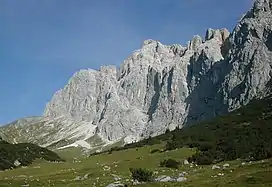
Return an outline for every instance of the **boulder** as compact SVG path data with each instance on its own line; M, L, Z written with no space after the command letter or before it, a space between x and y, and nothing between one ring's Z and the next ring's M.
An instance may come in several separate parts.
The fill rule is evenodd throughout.
M184 165L189 165L190 163L189 164L188 160L184 160L183 164L184 162Z
M17 167L21 165L21 163L17 160L15 160L14 163L15 166Z
M230 167L230 164L226 163L222 166L225 168Z
M108 187L125 187L125 185L120 183L112 183L108 185L106 186Z
M174 180L176 179L169 176L164 175L157 177L155 180L155 181L160 182L171 182L176 181Z
M221 167L216 165L213 165L212 168L213 170L217 169L221 169Z
M187 181L187 178L185 177L178 177L176 180L176 182L182 182Z

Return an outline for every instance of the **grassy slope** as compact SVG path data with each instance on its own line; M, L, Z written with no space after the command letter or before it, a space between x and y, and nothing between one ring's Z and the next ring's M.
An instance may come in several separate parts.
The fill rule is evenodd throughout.
M157 148L163 148L165 145L155 145L151 146L147 146L136 149L130 149L114 152L111 154L103 154L86 158L79 158L77 162L73 162L71 159L64 163L48 163L44 161L40 161L33 164L26 168L21 168L4 172L0 172L0 186L20 186L24 184L29 184L36 187L41 186L92 186L95 182L97 186L105 186L110 183L114 182L114 177L110 174L116 174L120 176L125 183L125 179L130 179L129 167L140 167L147 168L153 171L158 171L160 175L176 176L183 171L188 171L188 182L182 183L184 187L195 186L207 187L218 186L252 186L261 187L272 186L272 160L267 160L263 163L259 162L248 163L244 166L240 166L242 161L238 160L230 162L230 168L224 171L212 170L210 166L195 166L191 168L190 165L182 166L177 170L159 167L160 161L166 158L173 158L177 160L182 161L195 152L195 149L183 148L161 153L150 154L150 150ZM139 185L140 186L180 186L180 183L150 183ZM88 173L90 174L88 180L78 181L73 180L78 176L83 176ZM224 173L225 176L214 178L210 177L219 173L218 172ZM109 166L111 171L105 171L102 166ZM98 176L100 180L96 180Z

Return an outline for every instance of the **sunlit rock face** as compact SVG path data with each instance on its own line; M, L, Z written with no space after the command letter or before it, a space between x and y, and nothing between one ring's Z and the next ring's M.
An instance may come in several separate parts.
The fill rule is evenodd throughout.
M167 129L174 130L177 126L182 127L187 117L190 107L186 101L188 97L200 83L203 77L212 68L213 64L222 60L221 47L224 41L223 36L223 30L215 30L213 35L207 40L203 40L200 36L196 36L189 42L187 47L176 45L167 46L160 43L159 41L149 40L144 41L141 49L134 51L132 55L123 63L119 69L113 66L109 66L101 67L100 71L90 70L82 70L78 72L72 77L64 88L56 93L46 107L44 115L50 118L62 117L75 120L88 122L93 125L97 126L97 131L105 140L114 141L129 136L133 136L136 141L145 137L157 135L163 133Z

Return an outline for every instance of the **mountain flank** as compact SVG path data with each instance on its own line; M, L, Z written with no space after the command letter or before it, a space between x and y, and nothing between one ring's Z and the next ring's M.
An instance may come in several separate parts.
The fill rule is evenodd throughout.
M134 51L130 57L123 62L119 68L112 66L101 67L98 71L90 69L81 70L73 75L66 86L55 93L51 101L47 104L42 117L22 119L1 128L1 133L3 138L7 137L9 142L30 142L46 147L52 147L58 149L65 149L71 147L80 147L84 149L92 149L119 142L126 144L162 134L168 129L171 131L225 114L246 105L254 99L262 99L271 93L272 57L272 17L271 10L272 4L271 0L256 0L253 6L242 18L231 32L225 29L208 29L205 38L196 35L185 47L177 44L167 46L155 40L148 40L144 41L141 49Z

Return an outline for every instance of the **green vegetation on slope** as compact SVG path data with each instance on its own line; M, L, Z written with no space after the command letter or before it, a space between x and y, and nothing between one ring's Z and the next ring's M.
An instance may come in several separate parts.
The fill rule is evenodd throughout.
M248 105L230 113L227 115L218 117L212 120L189 126L170 132L168 131L164 134L157 137L147 139L137 143L127 145L121 148L115 148L110 151L116 151L131 148L140 147L146 145L152 145L161 142L166 142L165 150L171 150L183 147L198 148L198 151L194 155L189 158L189 161L193 161L199 164L209 164L227 160L233 160L239 158L243 158L253 160L258 160L270 158L272 155L272 137L271 139L272 131L272 98L264 98L266 99L253 101Z
M129 168L143 168L145 172L146 170L154 172L152 178L156 178L163 175L174 177L178 176L183 172L188 181L180 182L148 182L144 184L140 184L135 186L161 187L165 186L174 187L226 187L269 187L272 183L272 160L246 162L242 160L238 160L227 162L230 166L227 169L213 170L211 166L197 166L193 164L186 165L182 164L176 169L160 166L160 162L170 158L182 163L187 158L195 153L195 150L190 148L183 148L150 154L150 150L161 149L166 145L161 144L159 145L145 146L135 149L129 149L120 151L112 152L112 155L107 153L86 158L77 159L72 162L70 158L67 162L51 163L41 161L35 162L27 167L18 168L18 169L0 172L0 186L19 187L26 185L38 187L47 186L69 187L78 186L76 187L90 186L105 187L109 184L119 180L121 184L126 184L130 187L134 186L131 181L133 177ZM216 164L222 168L226 162ZM141 177L143 172L137 172L137 177L139 173ZM218 173L223 173L225 176L219 176ZM121 178L117 180L114 178Z
M233 160L239 158L254 160L258 160L270 158L272 155L272 137L271 139L272 131L272 99L265 99L263 100L255 101L248 105L225 116L222 116L207 122L192 126L179 130L173 132L170 140L167 141L166 149L173 149L186 146L193 147L197 147L199 151L189 159L200 164L210 164L214 162L219 162L225 160Z
M45 148L40 147L34 144L27 143L11 144L5 141L3 141L0 137L0 170L15 168L19 166L26 166L32 163L34 160L39 159L43 159L49 161L63 161L57 154Z

